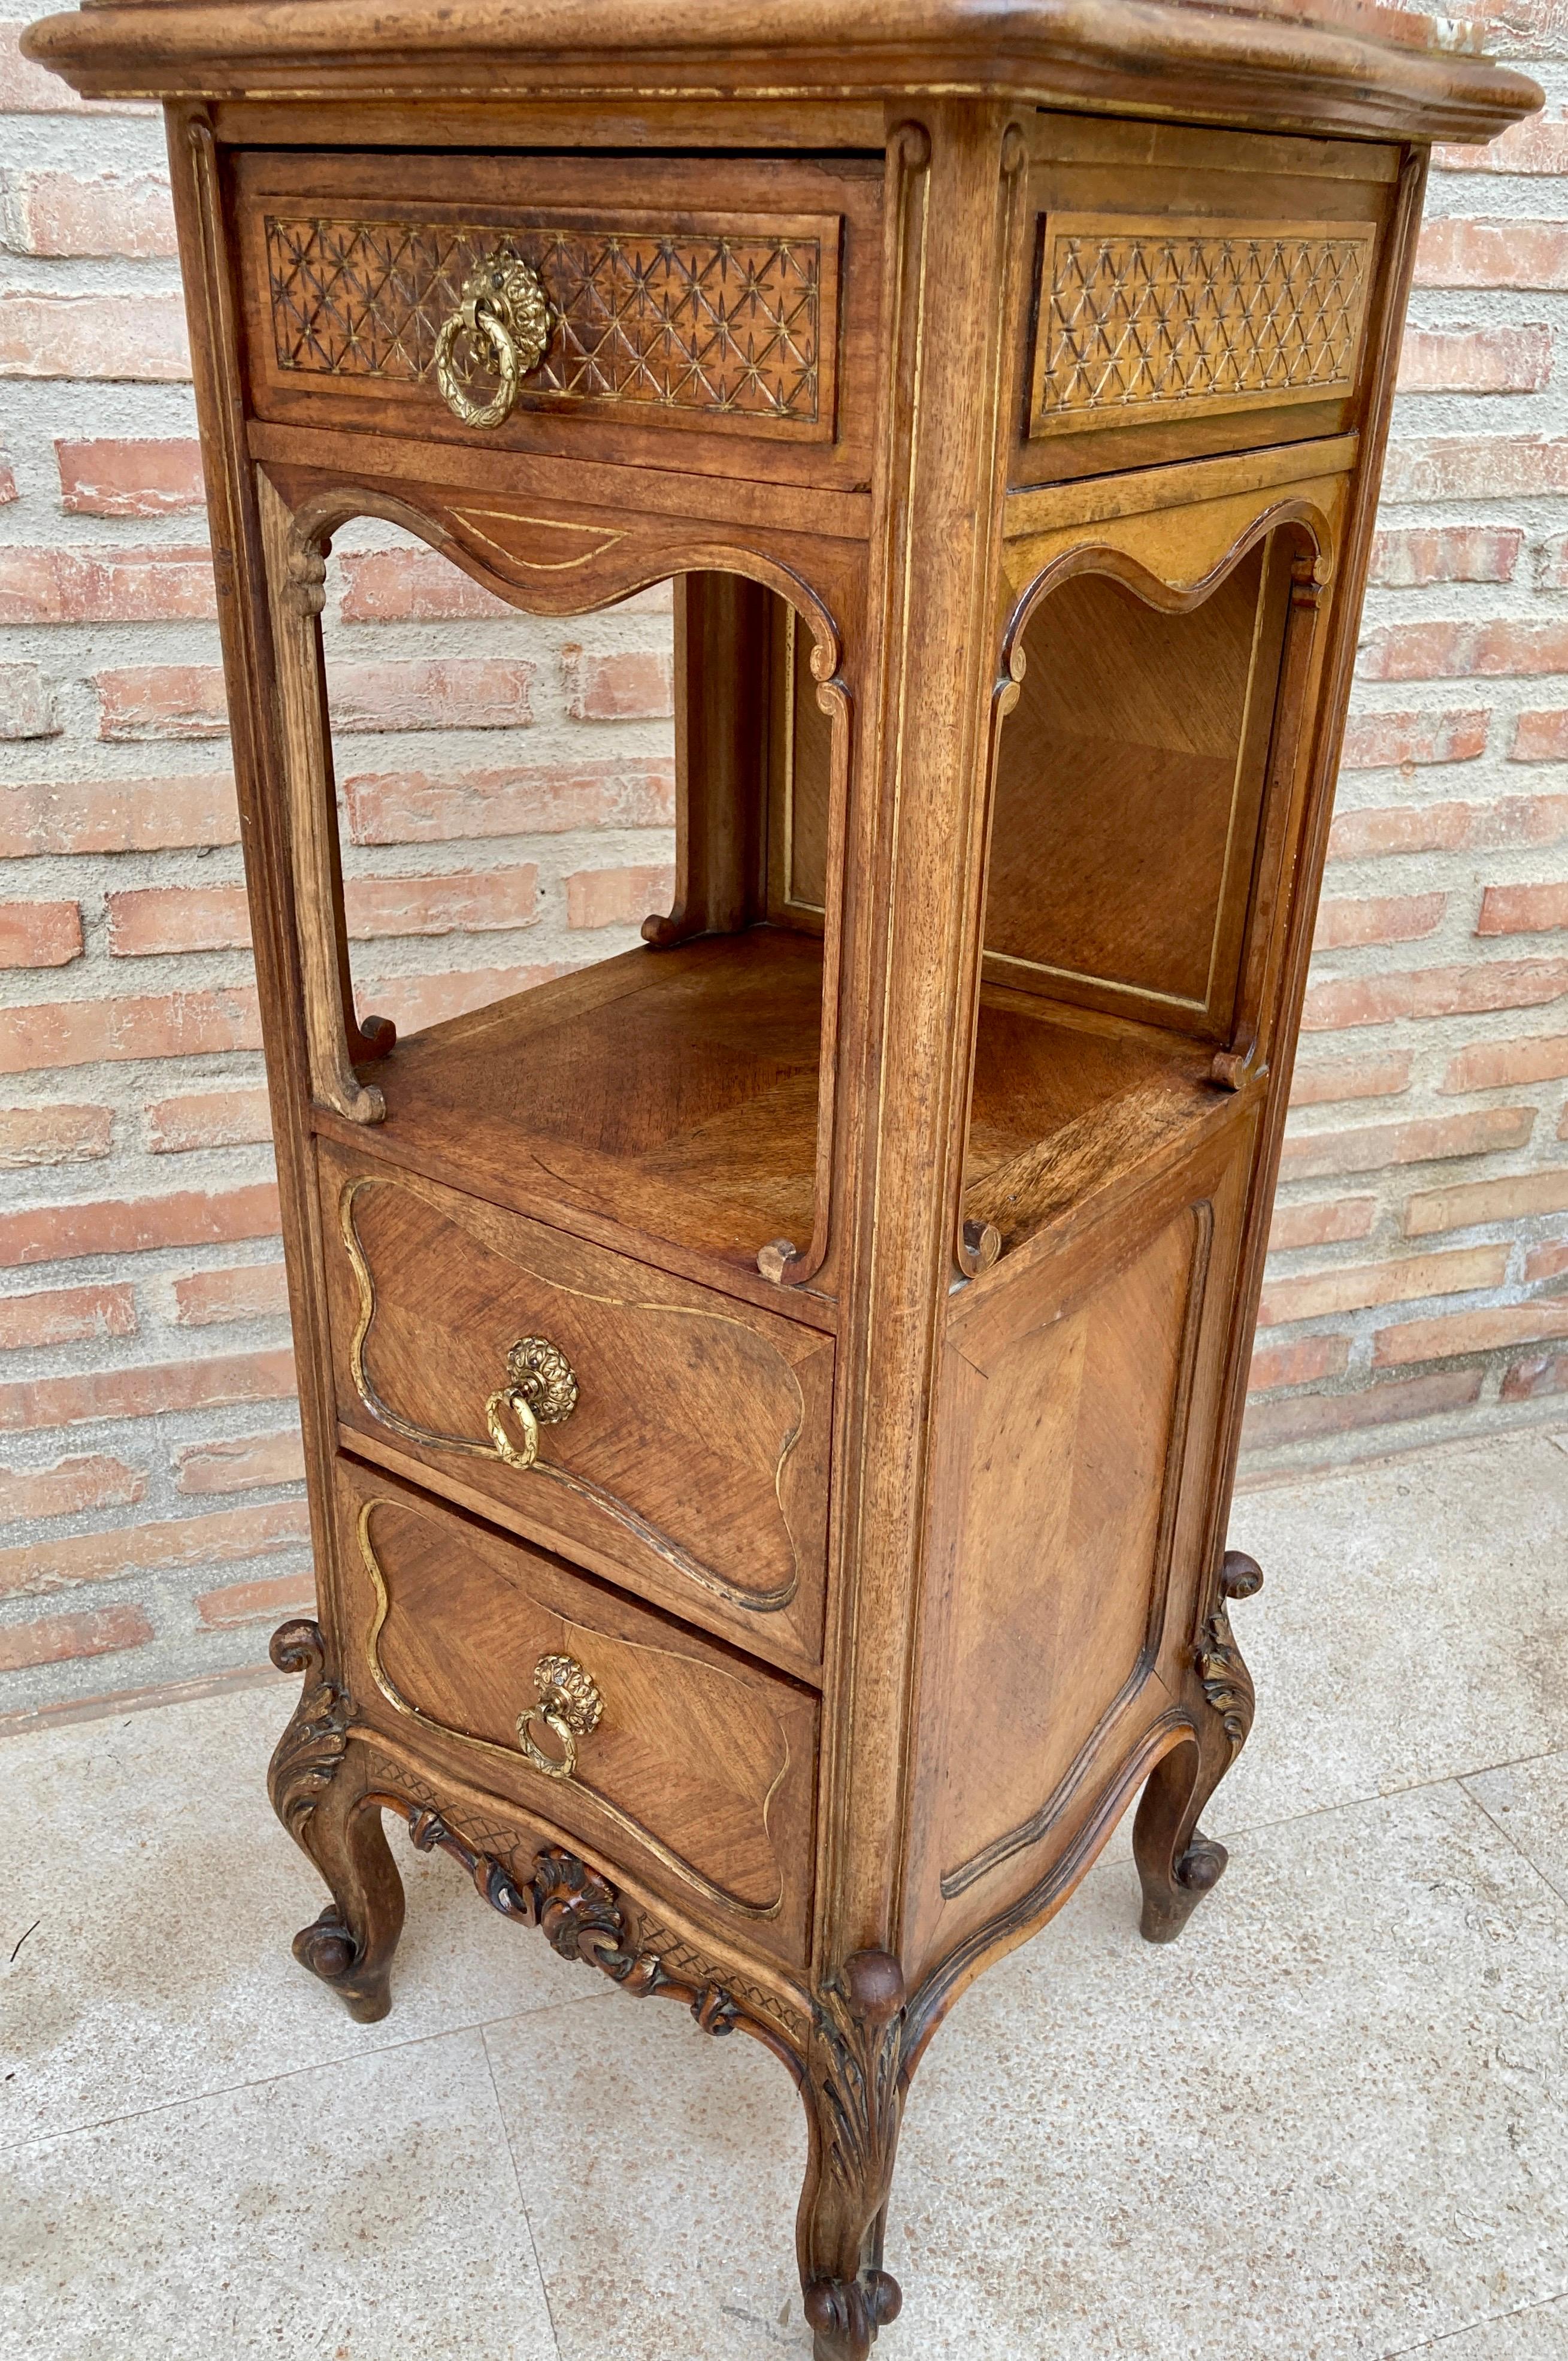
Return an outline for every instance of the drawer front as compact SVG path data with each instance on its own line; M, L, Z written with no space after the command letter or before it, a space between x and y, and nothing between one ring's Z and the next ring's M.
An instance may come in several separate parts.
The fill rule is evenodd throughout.
M1036 224L1035 296L1021 390L1024 435L1014 480L1034 482L1338 433L1354 424L1365 399L1378 258L1398 179L1394 149L1051 117L1031 182Z
M765 1656L810 1676L820 1664L833 1348L829 1339L394 1169L353 1159L323 1144L320 1151L340 1423L357 1446L420 1464L423 1481ZM527 1389L538 1369L558 1380L537 1424L531 1466Z
M488 1530L374 1471L339 1461L337 1477L349 1642L361 1668L352 1688L365 1714L408 1737L415 1730L466 1778L518 1801L715 1924L740 1928L790 1960L806 1956L818 1708L814 1696L579 1576L553 1558Z
M850 478L863 460L868 422L862 386L874 316L879 181L873 169L773 161L315 155L302 158L242 153L234 164L252 408L269 421L369 426L389 433L634 458L643 441L664 466ZM521 265L516 387L503 390L499 348L460 321L469 281L501 264Z

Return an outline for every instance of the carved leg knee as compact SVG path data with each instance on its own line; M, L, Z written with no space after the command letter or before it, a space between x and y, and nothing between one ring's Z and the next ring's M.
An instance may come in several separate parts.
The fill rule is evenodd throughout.
M323 1634L313 1621L285 1623L273 1637L270 1655L280 1670L306 1675L302 1699L272 1757L268 1786L277 1815L320 1872L334 1897L328 1907L293 1939L293 1953L302 1964L339 1993L354 2017L367 2024L386 2016L390 2007L389 1969L403 1921L403 1889L376 1812L364 1807L364 1776L349 1757L347 1732L352 1712L348 1700L325 1676Z
M825 1988L815 2010L810 2067L805 2091L810 2133L810 2158L798 2223L798 2251L806 2319L815 2333L815 2361L864 2361L879 2328L896 2319L902 2301L897 2281L881 2268L883 2218L891 2183L904 2096L901 2080L905 1990L899 1964L884 1952L856 1953Z
M1241 1552L1226 1553L1220 1577L1220 1602L1205 1624L1194 1658L1207 1706L1200 1738L1167 1754L1150 1776L1135 1821L1134 1847L1143 1891L1142 1935L1151 1942L1169 1942L1180 1933L1200 1899L1220 1881L1229 1860L1224 1846L1204 1837L1197 1825L1215 1789L1242 1750L1253 1723L1254 1686L1231 1630L1227 1602L1254 1596L1264 1580L1256 1563Z

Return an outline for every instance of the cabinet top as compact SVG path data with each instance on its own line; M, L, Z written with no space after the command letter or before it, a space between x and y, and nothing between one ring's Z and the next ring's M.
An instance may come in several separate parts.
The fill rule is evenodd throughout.
M25 36L25 51L89 96L592 99L888 99L936 91L1051 105L1353 135L1484 141L1541 104L1530 79L1483 58L1474 27L1371 0L86 0L81 11L44 18Z

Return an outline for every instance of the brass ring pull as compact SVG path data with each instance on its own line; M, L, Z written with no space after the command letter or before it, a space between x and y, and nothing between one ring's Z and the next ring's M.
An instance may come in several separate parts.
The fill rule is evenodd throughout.
M602 1714L602 1699L593 1681L583 1666L568 1655L551 1654L540 1659L533 1671L538 1700L516 1723L521 1749L531 1763L547 1776L563 1780L572 1778L576 1768L577 1739L593 1731ZM536 1717L554 1736L563 1749L559 1756L544 1752L536 1742L530 1729Z
M444 322L437 339L434 362L439 390L456 417L471 428L492 429L503 424L514 407L522 380L542 360L549 343L553 324L551 308L539 275L526 263L504 252L473 272L465 284L460 307ZM466 331L472 343L483 348L501 382L490 401L482 405L472 401L453 363L458 336Z
M541 1425L560 1423L571 1416L578 1399L577 1379L565 1354L545 1337L529 1336L516 1341L508 1354L509 1384L490 1394L486 1405L486 1422L497 1457L513 1468L523 1472L532 1467L538 1458ZM521 1442L514 1439L505 1422L509 1412L521 1433Z

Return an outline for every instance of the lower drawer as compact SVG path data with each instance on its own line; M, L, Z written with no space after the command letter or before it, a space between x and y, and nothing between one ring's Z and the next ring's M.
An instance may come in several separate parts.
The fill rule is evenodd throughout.
M344 1652L365 1717L421 1741L468 1780L507 1795L668 1894L688 1911L799 1962L806 1954L818 1708L814 1696L580 1576L550 1556L492 1532L384 1475L342 1459L335 1472L345 1594Z
M833 1342L793 1321L734 1301L400 1170L321 1145L320 1170L339 1422L346 1439L469 1508L807 1678L821 1663ZM547 1378L532 1429L524 1400L528 1355Z

